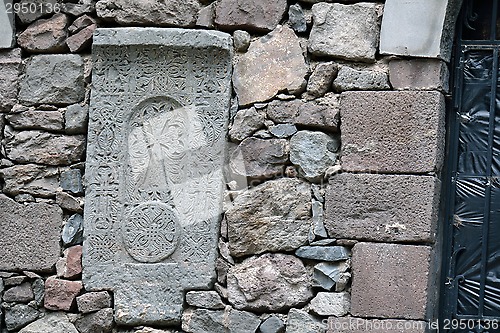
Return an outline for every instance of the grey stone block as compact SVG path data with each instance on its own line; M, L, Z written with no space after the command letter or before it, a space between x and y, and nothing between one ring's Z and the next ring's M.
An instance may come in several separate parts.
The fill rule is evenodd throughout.
M0 113L10 111L17 101L19 72L19 68L21 63L21 50L18 48L11 50L6 50L0 51ZM0 36L4 36L1 32ZM2 4L0 3L0 9Z
M275 316L272 316L268 318L259 326L260 333L284 333L285 331L285 325L283 321L279 318Z
M441 93L433 91L400 91L398 92L349 92L341 94L342 144L342 155L341 162L343 170L355 172L367 171L401 173L418 173L437 172L441 167L443 158L445 139L445 102L444 97Z
M286 328L286 333L324 333L326 330L326 325L319 319L309 314L303 310L292 308L288 314L288 320Z
M115 322L120 325L131 326L153 325L160 326L180 324L185 290L208 289L215 279L215 262L217 255L217 241L223 198L223 166L231 92L231 64L232 41L230 35L214 31L146 28L96 29L93 47L93 86L89 114L89 141L86 165L86 200L84 213L85 237L83 256L83 282L87 291L114 290ZM146 221L147 228L140 221Z
M235 310L227 306L225 310L216 310L196 309L190 308L184 311L182 318L182 330L191 333L255 333L261 321L256 315L249 312Z
M0 270L14 270L49 271L59 258L60 252L59 242L60 228L62 224L62 212L59 207L41 203L25 204L18 204L4 195L0 195L0 230L3 230L0 234Z
M330 56L357 61L374 62L378 44L379 32L379 20L377 10L377 4L365 2L351 5L320 3L313 5L312 9L313 17L313 25L308 43L308 49L312 54L320 56Z
M65 105L77 103L83 100L85 94L83 68L83 59L78 55L37 55L30 58L26 66L26 73L21 80L20 84L19 99L23 102L30 105L48 103L48 104Z
M357 70L347 66L341 66L338 72L337 76L333 82L333 88L338 92L352 90L386 90L390 89L387 73L381 71L369 70Z
M367 243L359 243L354 246L352 262L353 274L351 301L351 312L353 316L384 318L396 318L422 320L426 319L429 303L428 295L434 294L431 290L436 286L429 288L430 272L431 248L427 246Z
M15 42L15 24L14 11L12 7L13 3L13 0L2 0L0 3L0 49L9 48L13 47Z
M387 0L385 4L382 22L380 41L380 53L419 57L438 58L448 61L450 57L456 18L461 7L462 0L431 0L427 1L413 0L407 1L391 0Z
M440 90L445 92L449 92L449 72L447 64L444 61L435 59L413 59L409 60L397 59L389 61L389 78L393 88L400 90Z
M21 194L28 194L33 196L46 197L53 197L59 186L59 181L60 169L56 167L48 167L32 164L25 165L18 165L10 167L4 169L0 169L0 175L3 179L5 183L3 190L4 193L14 196Z
M83 192L83 188L81 171L78 169L70 169L72 170L63 171L60 176L60 185L63 190L75 194L79 194Z
M86 133L87 129L88 119L88 105L73 104L67 107L65 114L65 127L66 133L71 134L82 134Z
M16 304L11 306L7 306L5 310L5 323L8 331L13 331L18 330L23 327L39 318L40 312L35 308L29 305L21 304Z
M295 255L301 258L316 260L321 261L339 261L349 259L350 255L350 251L346 247L340 246L303 246L295 251Z
M392 242L434 242L436 237L440 195L440 182L437 178L430 176L394 175L364 174L351 174L343 173L330 178L326 196L326 217L325 226L330 237L364 240Z

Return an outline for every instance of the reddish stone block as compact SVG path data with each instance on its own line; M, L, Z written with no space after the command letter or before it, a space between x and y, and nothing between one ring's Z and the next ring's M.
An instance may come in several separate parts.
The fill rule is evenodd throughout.
M44 305L46 309L52 310L56 310L69 311L71 308L76 297L81 291L83 286L81 281L72 281L62 280L52 277L51 277L46 280L45 285L45 292Z

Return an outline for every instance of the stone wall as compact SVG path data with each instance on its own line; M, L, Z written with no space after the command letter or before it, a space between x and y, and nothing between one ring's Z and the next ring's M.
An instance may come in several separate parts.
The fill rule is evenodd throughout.
M448 5L427 8L423 20L415 19L395 33L393 25L405 8L398 8L398 1L332 1L186 0L156 1L104 0L56 1L22 0L17 3L14 40L1 38L0 60L0 332L42 333L145 332L217 332L250 333L361 332L370 327L372 332L426 332L427 323L435 319L439 238L437 225L440 191L439 172L443 162L445 105L444 94L448 93L449 27L460 4L444 1ZM82 246L84 240L85 170L88 119L93 65L90 49L95 28L126 26L219 30L232 35L234 45L231 118L228 131L227 172L224 213L221 218L215 279L205 290L186 290L182 318L174 327L126 327L115 324L115 296L108 290L87 290L82 280ZM430 25L441 31L430 45L426 39L404 40L405 34ZM11 33L10 28L7 17L0 17L2 28ZM435 30L423 29L421 33L434 35Z

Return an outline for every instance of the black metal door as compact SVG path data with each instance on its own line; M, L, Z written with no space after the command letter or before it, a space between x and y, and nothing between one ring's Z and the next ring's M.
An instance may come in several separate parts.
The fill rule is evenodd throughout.
M453 103L449 117L448 158L445 173L447 180L447 197L445 227L445 250L447 261L445 265L440 323L442 331L462 333L489 332L500 332L500 105L499 66L500 34L497 30L499 0L465 1L461 20L458 25L458 31L455 55Z

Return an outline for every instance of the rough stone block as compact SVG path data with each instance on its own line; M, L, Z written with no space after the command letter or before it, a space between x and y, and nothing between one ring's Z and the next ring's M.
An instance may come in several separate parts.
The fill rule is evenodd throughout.
M26 73L21 80L20 85L19 100L30 105L46 103L60 105L65 105L77 103L83 100L85 93L84 82L83 59L78 55L38 55L30 58L27 63L26 68Z
M106 291L102 291L100 292L89 292L77 297L76 299L78 310L83 313L88 313L98 311L98 310L111 307L111 298L110 294Z
M21 50L17 47L16 49L10 50L0 51L0 112L8 112L17 101L18 87L19 67L21 63ZM4 36L3 35L0 31L0 36ZM0 3L0 9L2 4Z
M331 56L349 60L374 62L378 44L379 32L379 19L377 11L377 4L373 3L360 3L351 5L319 3L312 6L313 21L313 25L308 43L309 50L312 54L320 56Z
M39 319L20 330L19 333L39 333L43 332L60 333L79 333L66 314L61 312L54 313L48 313L40 319Z
M445 135L444 119L445 115L445 102L444 97L441 93L434 91L425 91L413 92L401 91L399 92L349 92L341 94L342 143L343 152L341 162L343 170L355 172L369 171L374 172L415 173L435 172L440 169L443 158Z
M400 90L440 90L445 92L449 92L449 71L445 62L435 59L413 59L409 60L397 59L389 61L389 78L393 88Z
M419 57L440 58L448 61L450 57L455 23L462 1L460 0L411 0L407 1L393 0L387 0L385 4L382 22L380 41L380 53Z
M428 309L429 296L435 286L429 288L431 247L425 246L367 243L357 243L353 249L352 267L353 271L353 277L351 299L351 315L362 317L397 318L421 320L425 319Z
M196 309L190 308L184 311L182 318L182 329L187 332L194 333L213 333L217 332L238 333L255 333L261 322L255 314L248 312L235 310L230 307L226 307L226 309L217 311L202 309Z
M58 311L56 310L69 311L72 307L76 297L82 289L82 281L68 281L51 277L46 280L45 284L45 288L44 307L50 310Z
M88 105L83 106L79 104L74 104L67 107L65 114L65 127L66 133L71 134L82 134L86 133L87 129L88 119Z
M17 270L46 271L50 270L59 258L60 252L59 242L60 236L60 229L62 225L62 210L58 207L42 203L24 204L19 204L4 195L0 195L0 231L0 245L0 270L9 270L13 271Z
M115 320L119 325L138 326L148 324L161 326L180 324L185 289L207 289L215 279L215 261L217 257L217 236L222 212L224 155L231 94L231 64L232 41L230 35L215 31L145 28L128 28L124 29L98 29L94 35L93 54L93 93L91 97L89 115L89 139L86 167L85 238L83 256L83 281L87 291L114 290ZM179 0L164 5L182 5ZM137 5L138 1L123 1Z
M15 31L15 27L14 12L12 6L14 1L10 0L2 0L0 3L0 49L9 48L14 47ZM9 11L6 9L10 9Z
M429 176L362 174L353 174L343 173L331 177L327 188L326 199L326 217L325 226L330 237L377 241L399 242L403 241L420 242L433 242L436 236L439 204L440 181L436 178Z
M386 319L386 320L349 317L338 318L334 317L328 317L328 328L327 333L357 333L361 332L382 333L426 333L429 326L429 323L422 321L406 320Z
M387 90L390 88L387 74L381 71L367 70L359 70L346 66L341 66L335 79L332 86L338 92L352 90Z
M21 194L28 194L41 197L53 197L59 186L59 181L60 169L56 167L48 167L31 164L25 165L18 165L0 170L0 176L5 183L3 191L6 194L14 196Z
M64 124L63 115L60 111L48 111L32 110L23 111L23 112L8 114L4 117L14 129L22 129L26 130L33 129L53 131L60 131L64 128Z
M17 40L20 47L29 52L50 53L60 53L67 50L66 41L68 34L67 27L69 24L69 17L63 13L58 13L47 19L40 19L31 24L21 33L19 35Z

